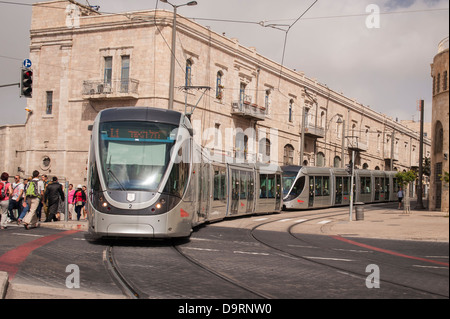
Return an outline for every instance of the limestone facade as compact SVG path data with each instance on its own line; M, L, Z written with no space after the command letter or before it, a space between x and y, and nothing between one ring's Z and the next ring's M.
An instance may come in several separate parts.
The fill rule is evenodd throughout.
M430 209L435 210L449 211L449 185L440 179L444 172L449 172L449 83L448 79L449 63L449 52L448 37L440 42L438 52L431 65L431 75L433 83L432 129L431 160L431 174L430 197Z
M256 49L243 46L235 39L227 38L183 17L178 15L174 104L174 109L185 112L185 101L189 112L197 104L192 116L197 140L213 152L253 160L269 161L279 164L296 164L343 167L350 162L352 149L357 151L355 164L360 168L389 170L393 159L393 169L404 170L418 166L419 146L419 133L370 108L323 85L303 73L288 69L258 53ZM27 135L21 144L6 143L11 160L0 164L13 174L20 168L29 176L34 169L69 180L75 185L86 181L86 166L90 136L88 128L100 110L111 107L134 106L168 107L172 27L173 12L159 10L111 14L102 14L71 1L58 0L33 5L30 51L34 74L33 97L27 102L31 112L24 127L19 129ZM0 129L1 142L11 137L15 128ZM424 155L431 152L431 141L426 137ZM186 92L179 88L187 84L192 87ZM211 87L201 99L204 89L199 87Z

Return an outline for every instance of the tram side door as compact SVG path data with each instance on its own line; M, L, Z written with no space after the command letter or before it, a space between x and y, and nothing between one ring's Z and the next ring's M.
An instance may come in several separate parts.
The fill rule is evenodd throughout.
M314 176L309 176L309 196L308 207L313 207L314 203L314 197L315 189Z
M251 213L253 212L254 202L254 195L255 185L254 176L254 172L246 172L246 173L248 177L247 181L248 183L248 189L247 208L247 213Z
M239 181L239 192L238 214L243 214L247 212L247 206L248 200L247 202L248 194L248 173L244 171L238 171L240 183Z
M239 195L239 173L237 170L233 169L231 171L231 204L230 215L235 215L238 213Z
M281 175L277 174L276 177L276 195L275 210L276 210L280 209L281 199L281 194L282 190L281 183Z

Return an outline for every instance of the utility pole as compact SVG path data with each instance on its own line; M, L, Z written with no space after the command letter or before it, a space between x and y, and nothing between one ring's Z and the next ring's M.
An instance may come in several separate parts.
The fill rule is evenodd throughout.
M355 155L355 151L356 150L352 149L352 167L351 182L350 201L349 219L350 223L353 219L353 210L354 192L354 171Z
M423 195L422 193L423 185L423 145L424 139L423 141L424 131L424 100L420 100L421 119L420 120L420 137L419 158L419 178L417 190L417 203L415 209L425 209L422 199Z

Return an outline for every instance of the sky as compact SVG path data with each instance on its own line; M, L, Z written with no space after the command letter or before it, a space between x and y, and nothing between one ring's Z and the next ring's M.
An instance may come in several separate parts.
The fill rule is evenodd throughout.
M449 36L449 0L317 0L197 0L198 5L178 8L178 13L231 38L237 38L242 45L256 48L257 52L289 68L304 72L307 77L314 79L334 90L394 119L419 121L420 117L416 106L418 100L425 100L425 122L431 122L432 80L430 74L430 67L440 41ZM0 86L19 82L21 62L29 56L29 31L31 19L31 4L38 1L26 0L0 1ZM25 123L27 98L20 98L19 87L0 87L0 125ZM172 10L171 6L156 0L79 0L80 3L100 7L100 13L120 13L132 11L158 9ZM186 0L170 0L177 5L189 2ZM285 42L286 29L291 25ZM313 6L302 16L311 5Z

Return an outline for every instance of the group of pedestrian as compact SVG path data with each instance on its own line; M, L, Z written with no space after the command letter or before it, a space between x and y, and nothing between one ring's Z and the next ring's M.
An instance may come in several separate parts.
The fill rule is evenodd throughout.
M0 229L6 229L8 221L23 225L27 229L38 227L38 223L41 219L43 210L45 216L43 221L48 222L64 220L64 210L65 196L62 185L58 181L57 176L53 177L51 183L48 179L47 175L40 176L39 171L34 170L31 178L23 178L22 183L19 175L14 176L14 183L8 183L9 175L6 171L1 174L0 189ZM86 218L85 204L86 202L86 188L78 184L76 191L70 183L68 191L68 219L74 219L76 213L78 221L82 217ZM15 217L14 210L17 210L19 216Z

